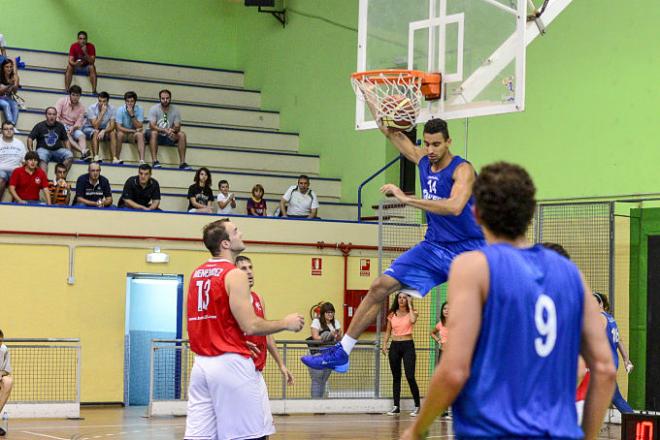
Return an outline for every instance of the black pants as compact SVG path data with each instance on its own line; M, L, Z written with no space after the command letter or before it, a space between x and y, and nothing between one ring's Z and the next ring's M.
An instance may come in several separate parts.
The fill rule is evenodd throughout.
M416 408L420 406L420 398L418 386L415 377L416 354L414 341L409 340L407 341L392 341L389 350L389 361L393 379L393 398L395 406L400 406L401 382L401 360L403 362L406 378L410 388Z

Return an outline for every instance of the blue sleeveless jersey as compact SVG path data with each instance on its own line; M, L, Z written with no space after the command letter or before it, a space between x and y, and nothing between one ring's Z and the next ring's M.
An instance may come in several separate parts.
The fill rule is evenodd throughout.
M482 314L481 328L475 349L469 379L453 405L454 429L457 437L556 437L578 439L584 436L578 424L575 406L576 375L583 317L584 293L579 271L573 263L556 253L537 245L531 248L519 249L503 243L480 248L487 258L490 277L490 288Z
M438 243L445 243L484 238L483 234L472 215L471 208L475 202L472 196L459 216L433 214L426 210L427 229L425 240ZM428 157L424 156L418 163L419 173L423 199L428 200L437 200L449 198L454 181L453 176L456 167L466 162L462 157L454 156L447 167L436 173L431 170L431 165Z
M618 369L619 361L617 350L619 339L619 332L617 324L613 316L603 311L602 310L602 315L604 315L607 320L607 325L606 329L607 337L613 356L614 363L616 368Z

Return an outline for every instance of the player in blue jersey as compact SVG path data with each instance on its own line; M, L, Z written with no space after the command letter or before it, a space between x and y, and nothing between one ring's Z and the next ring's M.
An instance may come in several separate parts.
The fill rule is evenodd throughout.
M451 404L453 413L453 427L458 438L536 438L595 439L614 390L615 370L596 304L579 270L567 259L541 245L529 246L524 236L535 211L535 189L529 174L519 166L501 162L483 168L474 184L475 216L484 231L488 246L459 256L453 261L448 284L448 300L453 306L447 323L448 340L439 365L432 378L426 398L416 421L401 437L406 440L420 439L437 416ZM591 372L591 382L585 403L582 430L578 425L575 407L576 373L579 352L583 356Z
M618 370L619 363L617 350L620 351L624 361L624 366L628 374L633 370L633 365L630 360L622 340L620 336L618 326L615 319L610 313L609 301L606 295L598 292L594 292L594 296L600 309L602 317L602 322L613 356L615 366ZM635 412L622 395L617 384L612 402L621 413L631 413Z
M397 290L422 298L434 287L446 281L452 260L461 253L479 248L485 244L482 233L473 216L471 210L473 204L472 187L476 174L471 164L461 157L452 154L449 150L451 142L446 121L439 119L432 119L425 124L423 135L424 148L419 148L401 131L386 128L379 123L380 129L399 151L409 160L417 164L423 196L421 199L407 195L397 186L388 183L381 188L382 192L394 196L401 203L425 210L428 228L423 241L398 257L387 270L373 282L368 293L359 306L342 341L316 355L303 356L300 360L309 367L316 369L330 368L343 373L348 369L348 357L358 338L375 319L390 294Z

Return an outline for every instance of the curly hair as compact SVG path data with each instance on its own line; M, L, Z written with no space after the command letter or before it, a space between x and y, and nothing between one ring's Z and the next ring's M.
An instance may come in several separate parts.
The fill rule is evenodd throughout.
M564 257L570 260L571 259L570 255L567 251L561 244L552 242L544 242L543 241L542 246L550 250L554 251Z
M505 162L498 162L483 167L474 184L473 191L479 216L485 226L497 236L513 239L520 237L525 233L534 214L536 204L535 195L536 190L533 181L525 169L517 165Z
M447 122L442 119L437 118L428 120L424 127L423 133L434 134L438 133L442 133L445 140L449 139L449 134Z

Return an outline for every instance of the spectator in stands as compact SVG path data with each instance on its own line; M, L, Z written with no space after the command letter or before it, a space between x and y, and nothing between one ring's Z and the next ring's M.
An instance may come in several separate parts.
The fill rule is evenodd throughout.
M62 163L57 163L55 167L55 178L48 183L48 190L50 194L50 199L53 205L63 205L68 206L70 202L71 192L71 188L69 184L66 180L67 171L66 166Z
M15 66L15 62L7 57L0 65L0 106L5 116L5 120L13 123L15 128L17 124L19 113L19 106L15 95L19 87L19 80Z
M221 180L219 183L219 192L217 198L218 209L217 214L232 214L237 205L236 202L234 193L229 193L229 184L227 180Z
M11 393L13 382L12 370L10 360L10 354L8 348L4 343L4 333L0 329L0 414L4 413L3 409ZM6 435L8 429L6 420L2 420L0 427L0 436Z
M65 126L67 132L70 145L81 153L82 160L91 161L91 155L87 147L85 135L82 130L85 120L85 116L86 110L84 106L80 101L82 91L79 86L75 85L69 89L69 96L61 98L56 102L55 107L57 111L57 121L61 123Z
M116 145L117 139L115 133L115 107L109 104L109 94L104 91L99 93L97 103L90 105L87 110L86 117L86 121L82 129L87 139L91 139L92 148L93 161L98 162L102 161L100 154L100 142L109 140L111 152L116 150Z
M214 197L212 189L212 182L211 173L208 168L202 167L197 170L194 179L194 184L189 187L188 194L189 203L188 208L188 212L195 213L213 213L213 203Z
M318 318L313 319L311 326L311 336L307 339L326 345L332 345L341 340L342 336L341 324L335 317L335 309L332 303L326 302L321 305ZM311 398L325 398L326 385L332 369L317 370L308 368L311 379ZM320 345L310 346L310 352L317 352L321 347Z
M2 136L0 139L0 201L1 201L8 181L14 169L22 166L23 160L27 151L26 147L20 139L14 137L14 125L8 121L2 122Z
M247 200L247 215L254 216L267 216L267 207L266 202L264 198L264 187L260 184L256 184L252 189L251 193L251 197Z
M147 164L141 164L138 169L138 175L129 178L125 183L122 194L118 203L118 207L140 210L151 211L160 210L159 207L161 197L159 184L157 180L151 177L152 171L152 167Z
M117 164L124 163L119 159L124 140L137 145L139 160L139 165L144 164L145 144L145 135L143 127L144 116L143 109L137 103L138 95L133 91L129 91L124 94L125 104L117 109L116 116L117 140L115 150L112 151L113 163Z
M40 157L35 151L28 151L24 157L25 165L14 170L9 180L9 190L14 202L22 204L40 204L40 192L42 193L47 205L51 204L49 193L47 190L48 186L48 179L45 171L38 167Z
M112 192L110 184L107 178L101 175L101 168L100 164L96 162L91 162L88 167L88 173L79 176L76 183L76 196L74 200L75 205L81 207L91 207L102 208L111 206L113 201L112 196Z
M310 188L310 181L308 176L304 175L300 175L298 179L298 184L290 187L288 189L282 197L280 201L280 212L283 217L304 218L313 218L317 217L317 212L319 204L316 194Z
M157 158L158 145L162 145L177 146L180 160L179 168L188 170L192 168L186 163L185 159L187 144L186 136L185 132L181 131L181 115L177 108L171 104L171 92L168 90L160 90L159 95L160 103L152 107L149 112L149 122L150 134L149 138L151 154L154 168L158 168L161 166Z
M0 34L0 63L2 63L5 59L9 58L8 57L6 49L6 41L3 34Z
M97 85L97 73L95 67L95 61L96 57L95 46L87 41L88 37L86 31L80 31L77 36L77 41L70 46L69 55L65 73L65 91L70 90L72 78L74 73L80 75L88 75L92 86L92 93L96 95Z
M35 150L33 143L36 139L36 151L40 160L40 167L47 173L48 162L53 161L57 163L62 162L69 170L74 156L70 150L68 135L63 124L57 121L57 110L53 107L48 107L45 112L46 116L46 120L36 124L33 128L27 139L27 146L30 151Z

